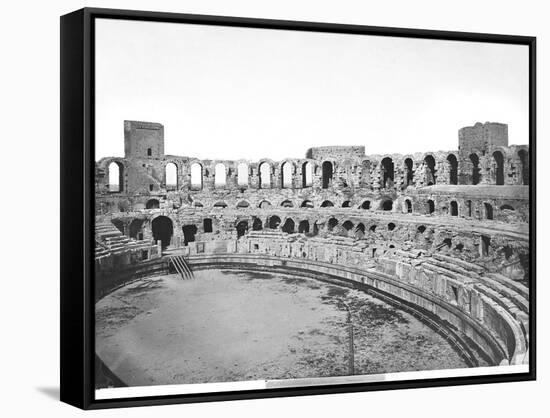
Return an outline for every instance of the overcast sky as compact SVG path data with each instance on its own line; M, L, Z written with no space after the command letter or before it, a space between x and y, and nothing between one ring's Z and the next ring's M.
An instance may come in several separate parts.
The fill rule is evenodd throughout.
M302 158L309 147L328 145L365 145L367 154L402 153L458 149L457 131L461 127L487 121L508 123L510 144L528 143L528 47L524 46L272 30L100 19L96 21L96 159L108 156L124 156L123 120L139 120L163 123L165 130L165 153L211 159L259 159L263 157L280 160L286 157Z

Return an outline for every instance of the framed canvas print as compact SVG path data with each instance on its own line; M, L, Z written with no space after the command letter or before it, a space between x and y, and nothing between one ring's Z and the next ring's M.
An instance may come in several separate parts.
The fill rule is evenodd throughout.
M535 38L530 37L101 9L83 9L61 17L61 399L82 409L527 380L535 379Z

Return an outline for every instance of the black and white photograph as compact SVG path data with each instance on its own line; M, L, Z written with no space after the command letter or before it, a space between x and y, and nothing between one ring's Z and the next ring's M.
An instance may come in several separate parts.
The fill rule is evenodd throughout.
M529 45L509 43L453 40L135 20L96 18L94 30L94 159L94 285L95 399L101 399L410 380L432 378L529 373L530 331L530 190Z

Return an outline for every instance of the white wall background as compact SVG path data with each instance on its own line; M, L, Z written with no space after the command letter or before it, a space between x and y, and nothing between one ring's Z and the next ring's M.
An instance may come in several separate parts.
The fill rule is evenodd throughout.
M547 409L550 386L550 365L543 353L548 353L550 309L545 300L549 296L547 278L550 268L544 263L550 248L545 235L550 221L544 219L549 202L548 193L544 193L550 180L545 164L549 154L549 125L545 117L550 114L549 98L550 42L549 10L543 1L493 1L465 0L450 2L419 0L370 1L282 0L275 1L225 0L90 1L65 1L51 2L25 1L3 3L0 26L2 49L0 92L2 122L1 165L4 192L0 207L2 223L2 252L0 317L2 326L0 389L2 394L0 409L2 416L77 416L83 413L57 401L58 392L59 220L59 16L83 6L91 6L301 20L351 23L371 25L532 35L538 36L538 166L538 205L539 211L538 240L538 360L539 378L537 382L412 390L205 404L90 412L88 416L196 416L255 416L270 417L293 416L335 416L440 417L496 416L500 417L543 416Z

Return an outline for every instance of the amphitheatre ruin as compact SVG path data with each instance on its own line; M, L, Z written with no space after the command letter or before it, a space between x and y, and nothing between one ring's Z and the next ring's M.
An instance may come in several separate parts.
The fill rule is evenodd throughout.
M205 160L167 154L164 148L164 127L160 123L124 121L125 156L101 158L95 165L95 280L97 307L112 294L142 279L169 275L183 282L197 282L210 270L247 271L313 279L321 286L340 286L362 292L416 318L440 336L466 367L527 364L529 346L529 145L509 145L507 124L488 122L458 129L458 150L406 154L366 155L364 146L337 146L315 147L305 150L304 158L254 161ZM132 375L115 371L114 354L105 349L97 355L128 385Z

